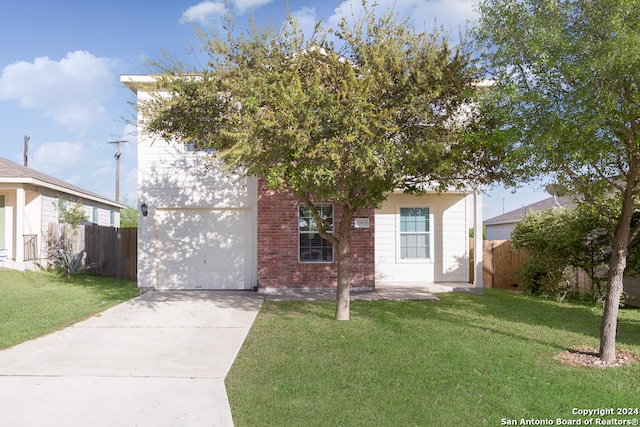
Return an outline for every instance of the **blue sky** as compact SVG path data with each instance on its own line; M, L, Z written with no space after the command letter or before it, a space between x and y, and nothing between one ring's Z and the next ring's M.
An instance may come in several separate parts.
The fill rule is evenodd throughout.
M162 49L188 61L187 48L197 43L193 26L215 26L224 10L224 1L173 0L168 2L141 0L90 2L76 0L36 1L0 1L0 156L22 164L24 135L29 135L29 166L109 198L115 199L115 147L107 141L124 140L120 165L120 199L136 204L136 137L127 121L134 117L131 106L134 96L119 80L121 74L144 74L150 72L146 60L160 58ZM240 26L253 14L259 22L279 26L289 10L305 26L319 20L332 22L342 10L350 10L351 4L360 5L361 0L328 0L318 1L294 0L230 0L229 5L237 15ZM396 10L412 19L416 25L437 23L452 31L454 39L466 21L475 19L475 0L395 0ZM509 189L495 188L489 190L484 198L484 217L489 218L547 197L546 193L536 188L524 188L513 194ZM392 4L393 0L380 0L381 5Z

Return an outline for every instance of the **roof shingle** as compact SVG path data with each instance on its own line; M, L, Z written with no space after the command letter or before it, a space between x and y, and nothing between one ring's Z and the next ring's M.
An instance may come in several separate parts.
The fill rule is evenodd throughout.
M19 164L2 157L0 157L0 182L23 183L28 183L43 186L54 189L59 188L70 192L117 207L124 207L124 205L102 196L91 192L71 184L59 179Z

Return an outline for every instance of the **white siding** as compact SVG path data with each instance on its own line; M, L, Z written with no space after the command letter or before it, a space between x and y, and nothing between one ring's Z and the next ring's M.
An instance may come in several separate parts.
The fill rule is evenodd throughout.
M59 224L59 214L56 207L58 201L61 197L68 201L68 207L80 201L83 206L83 211L88 219L87 223L93 223L93 206L97 207L99 220L98 224L102 226L111 226L110 217L110 212L114 210L114 227L119 227L119 208L101 204L95 201L83 199L66 194L58 193L48 189L44 189L38 198L40 211L41 225L41 233L38 243L42 257L47 257L47 242L49 231L49 224Z
M239 209L248 210L249 223L251 240L249 259L246 263L251 279L250 287L254 287L257 274L257 178L244 178L237 174L212 165L206 157L206 153L195 153L187 150L184 145L153 138L144 132L144 128L139 128L138 145L138 203L148 205L148 215L143 217L139 208L138 232L138 286L143 289L158 289L158 264L164 255L160 253L159 238L164 232L161 219L163 211L179 209ZM144 92L138 92L138 102L149 99L149 95ZM184 288L189 288L192 284L184 283ZM182 281L189 282L183 276ZM139 116L139 124L143 121Z
M19 269L36 268L31 262L23 262L26 240L30 241L31 235L36 235L37 252L36 257L47 258L47 245L49 238L49 224L55 224L59 222L57 209L54 204L62 197L72 203L80 202L90 221L93 206L97 206L99 213L99 224L107 226L112 225L119 226L119 207L110 205L108 201L104 202L94 200L91 196L85 197L68 193L60 187L56 189L32 183L5 183L0 190L0 195L5 195L5 220L4 225L5 243L8 259L4 261L2 266ZM114 212L114 221L111 225L111 212ZM24 238L29 235L29 239Z
M469 280L468 233L470 217L469 210L471 202L465 195L447 193L439 195L429 194L421 197L394 193L385 201L380 209L376 211L375 224L376 284L404 285L411 284L427 284L437 282L465 282ZM431 257L427 260L403 260L398 256L399 244L399 207L428 207L430 212L431 244Z
M515 229L516 223L511 223L507 224L487 225L486 228L486 240L510 240L512 231Z

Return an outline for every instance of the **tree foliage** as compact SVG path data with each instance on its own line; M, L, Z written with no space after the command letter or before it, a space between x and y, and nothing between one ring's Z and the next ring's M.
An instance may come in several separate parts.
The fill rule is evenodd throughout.
M476 75L470 54L461 47L451 47L442 31L418 31L390 10L380 14L376 7L363 2L363 15L345 18L334 29L317 22L314 34L306 37L291 16L279 30L252 27L247 31L237 31L230 18L224 34L202 34L203 48L210 60L204 69L187 70L171 62L156 64L160 69L157 95L142 107L147 130L170 140L195 143L199 148L214 148L216 157L221 159L231 168L264 178L272 188L293 190L310 208L319 227L318 232L338 250L338 317L348 318L351 219L356 209L378 206L390 191L399 188L418 192L427 187L442 189L460 187L485 176L480 149L462 135L470 119L461 112L473 100ZM329 234L311 201L331 201L343 208L343 220Z
M524 264L521 272L525 288L535 294L550 296L562 300L573 287L573 268L581 268L589 277L592 285L591 294L594 299L601 302L602 296L602 267L606 265L611 252L607 236L600 226L596 213L587 206L580 205L575 208L554 208L527 214L516 226L511 235L511 240L515 249L527 251L529 258Z
M52 203L58 213L58 217L59 223L68 226L72 231L76 231L80 226L88 220L88 216L82 203L77 202L70 205L68 201L62 197Z
M482 0L479 6L481 17L474 36L485 52L483 59L496 83L483 108L486 138L505 154L500 171L514 182L530 180L543 175L551 177L596 209L602 226L607 232L613 249L609 265L608 289L601 330L600 356L606 362L614 359L617 313L629 245L640 231L640 224L632 224L633 213L637 210L640 176L640 4L635 0Z
M137 209L131 206L127 206L120 210L120 228L136 228L138 224L138 213Z

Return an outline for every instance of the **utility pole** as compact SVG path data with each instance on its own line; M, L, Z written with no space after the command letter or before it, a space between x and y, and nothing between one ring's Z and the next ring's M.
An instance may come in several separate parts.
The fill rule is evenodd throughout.
M24 137L24 166L27 167L28 167L28 143L30 139L30 136L26 135Z
M121 155L120 146L123 142L124 143L128 142L128 140L118 140L116 141L109 141L106 143L110 144L114 144L116 147L116 155L115 153L114 157L116 160L116 180L115 201L119 203L119 177L120 173L119 168L119 163Z

